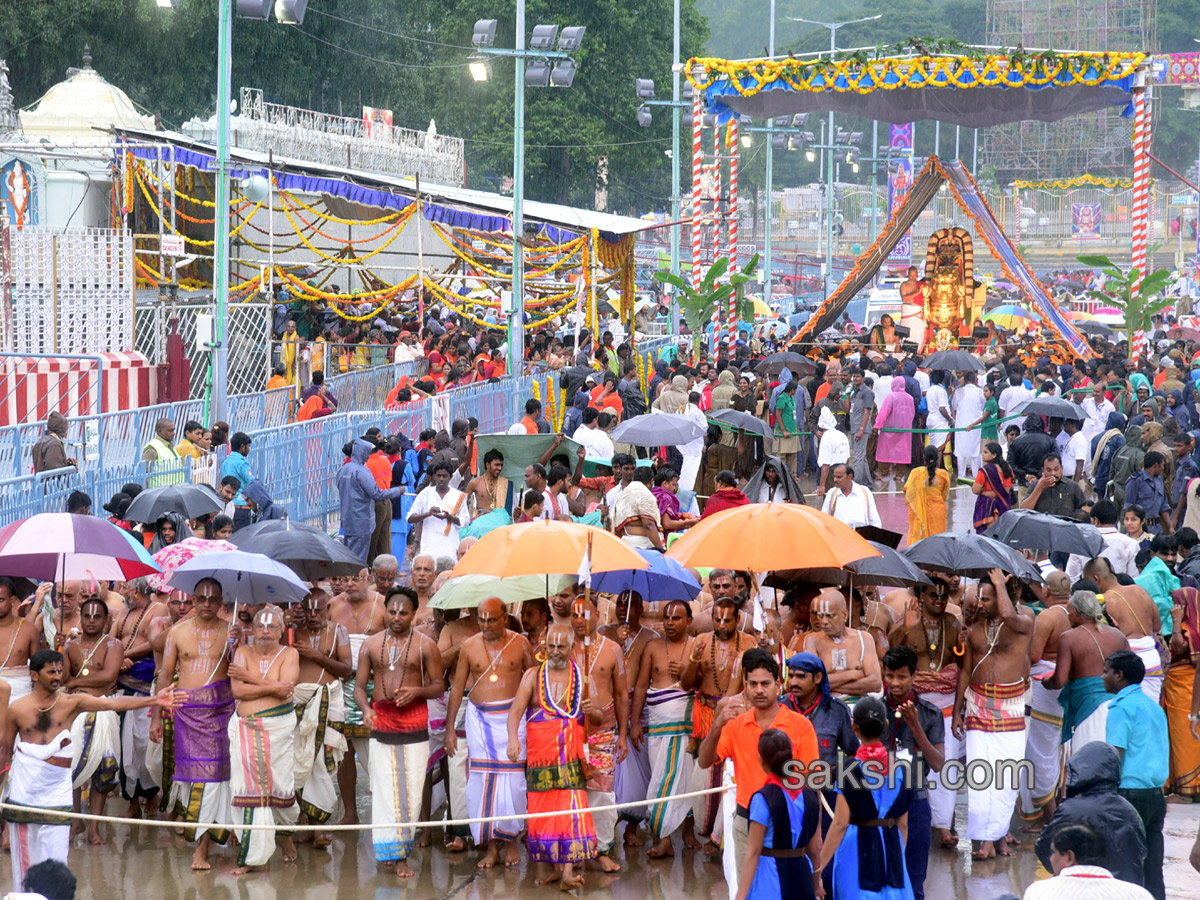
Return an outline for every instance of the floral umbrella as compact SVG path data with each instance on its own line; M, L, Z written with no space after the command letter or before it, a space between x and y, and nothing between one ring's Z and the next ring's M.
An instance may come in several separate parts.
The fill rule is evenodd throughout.
M237 549L232 543L222 540L207 540L195 537L191 537L160 549L153 557L162 570L161 574L153 574L147 579L152 590L164 592L171 590L168 584L176 569L183 564L196 556L208 553L233 551Z

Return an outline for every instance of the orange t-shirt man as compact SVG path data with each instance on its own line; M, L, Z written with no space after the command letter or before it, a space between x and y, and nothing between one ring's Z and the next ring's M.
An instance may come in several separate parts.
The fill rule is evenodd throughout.
M718 740L714 766L721 765L727 759L733 761L736 784L736 804L743 810L748 810L751 797L765 785L769 776L763 769L758 752L758 743L763 731L757 723L755 710L751 708L726 723ZM780 705L775 718L770 727L784 732L792 741L794 759L806 767L820 758L818 740L813 726L807 718Z

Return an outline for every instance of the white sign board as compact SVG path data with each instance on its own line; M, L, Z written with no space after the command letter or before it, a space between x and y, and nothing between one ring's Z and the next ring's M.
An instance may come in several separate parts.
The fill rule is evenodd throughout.
M162 235L160 248L163 255L175 257L181 257L185 255L185 244L184 237L180 235Z

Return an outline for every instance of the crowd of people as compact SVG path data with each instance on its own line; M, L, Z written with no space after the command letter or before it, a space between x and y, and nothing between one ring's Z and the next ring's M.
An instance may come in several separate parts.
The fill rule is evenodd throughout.
M412 438L372 428L346 445L337 479L342 540L366 565L352 576L316 580L303 604L236 610L214 579L185 594L145 580L31 585L0 576L0 695L8 698L0 760L8 770L9 836L16 880L42 859L66 860L71 828L102 844L106 825L62 819L72 809L103 815L107 797L121 789L129 817L169 817L194 844L193 869L213 867L212 844L234 846L233 873L297 858L296 823L313 826L312 853L332 844L328 823L368 825L376 860L406 880L414 848L445 838L445 853L476 852L481 869L537 863L536 882L577 889L590 869L618 873L635 853L654 859L694 850L716 861L722 845L735 848L738 900L778 897L922 897L931 853L954 851L963 836L977 861L1031 849L1054 878L1030 885L1027 898L1049 897L1060 879L1112 879L1112 897L1163 899L1163 825L1167 803L1200 798L1200 535L1200 459L1196 454L1198 347L1181 341L1158 344L1155 359L1127 360L1123 347L1096 340L1094 358L1061 363L1035 346L978 353L978 370L929 369L924 358L851 336L795 357L749 333L709 354L680 343L642 371L625 336L581 330L578 343L543 330L530 338L529 360L557 371L567 410L558 435L533 397L499 449L478 452L479 423L465 418ZM509 606L494 597L460 612L429 605L480 536L514 522L577 521L604 526L634 549L663 549L703 518L752 503L812 503L847 525L886 534L876 493L903 494L910 544L947 530L950 494L961 487L974 493L973 527L981 532L1018 506L1096 526L1105 546L1094 556L1034 552L1044 584L995 569L979 580L929 571L929 583L907 588L764 582L765 572L697 570L700 591L691 602L597 593L580 584ZM124 515L141 485L131 484L104 506L114 524L138 533L153 552L189 537L218 540L278 511L255 477L251 438L227 427L162 421L141 454L153 487L159 463L211 458L227 509L203 519L131 523ZM449 383L503 375L503 348L493 336L440 319L400 339ZM678 446L636 447L612 438L617 424L643 415L672 414L698 427ZM34 451L35 466L67 465L63 423L52 419ZM309 397L337 409L318 367L307 374ZM396 387L395 405L424 393L420 377ZM413 829L439 816L477 821L466 827ZM737 783L727 815L718 790L727 767ZM521 438L544 434L536 452L523 457ZM982 783L960 777L975 766L995 775ZM518 456L524 477L505 477Z

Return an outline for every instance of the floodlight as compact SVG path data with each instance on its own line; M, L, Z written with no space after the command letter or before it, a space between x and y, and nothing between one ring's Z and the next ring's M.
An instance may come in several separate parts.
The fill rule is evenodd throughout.
M559 30L557 25L540 24L534 27L529 43L529 48L533 50L547 51L552 50Z
M853 145L861 145L864 136L864 132L852 132L850 135L849 143Z
M579 49L586 30L586 26L567 26L562 29L558 42L558 50L564 52L572 52Z
M810 148L805 153L805 157L807 162L811 163L816 161L816 151Z
M162 8L173 8L176 4L176 0L156 0L158 6Z
M567 88L571 87L577 70L577 63L572 59L568 58L556 62L552 69L550 82L552 86L557 87Z
M637 112L637 118L639 126L643 128L651 127L652 121L652 114L650 108L643 104L638 107Z
M805 126L809 118L809 113L799 113L792 116L791 127L796 128L801 128Z
M302 25L303 23L308 0L275 0L274 6L275 16L278 23L288 25Z
M549 86L550 80L550 65L548 61L544 60L530 60L526 63L525 76L525 87L545 87Z
M715 128L717 123L715 114L706 114L708 113L702 115L702 127L707 128Z
M790 124L790 117L786 116L779 116L781 117L776 117L770 120L771 125L776 128L787 128Z
M263 21L268 20L274 0L236 0L236 12L238 17Z
M804 141L794 136L787 139L787 151L793 151L803 149L804 145Z
M787 136L781 133L772 134L771 143L773 149L781 150L786 148L788 141Z
M805 143L811 144L816 142L816 138L814 132L808 131L802 133L801 136Z
M482 57L470 57L468 64L469 71L474 81L479 82L485 82L489 80L491 76L491 67L490 62Z
M839 144L844 144L849 142L850 136L850 132L839 127L838 126L834 143Z
M482 19L475 22L472 38L472 44L476 47L493 47L497 25L497 20L493 19Z
M851 167L853 173L857 174L860 170L859 164L857 162L853 162Z
M694 97L694 90L690 82L691 81L685 81L683 85L681 95L683 100L692 101Z
M742 147L748 149L753 146L753 136L749 132L740 134L740 140Z
M652 100L655 96L655 82L651 79L645 79L639 78L635 80L636 97L641 100Z

